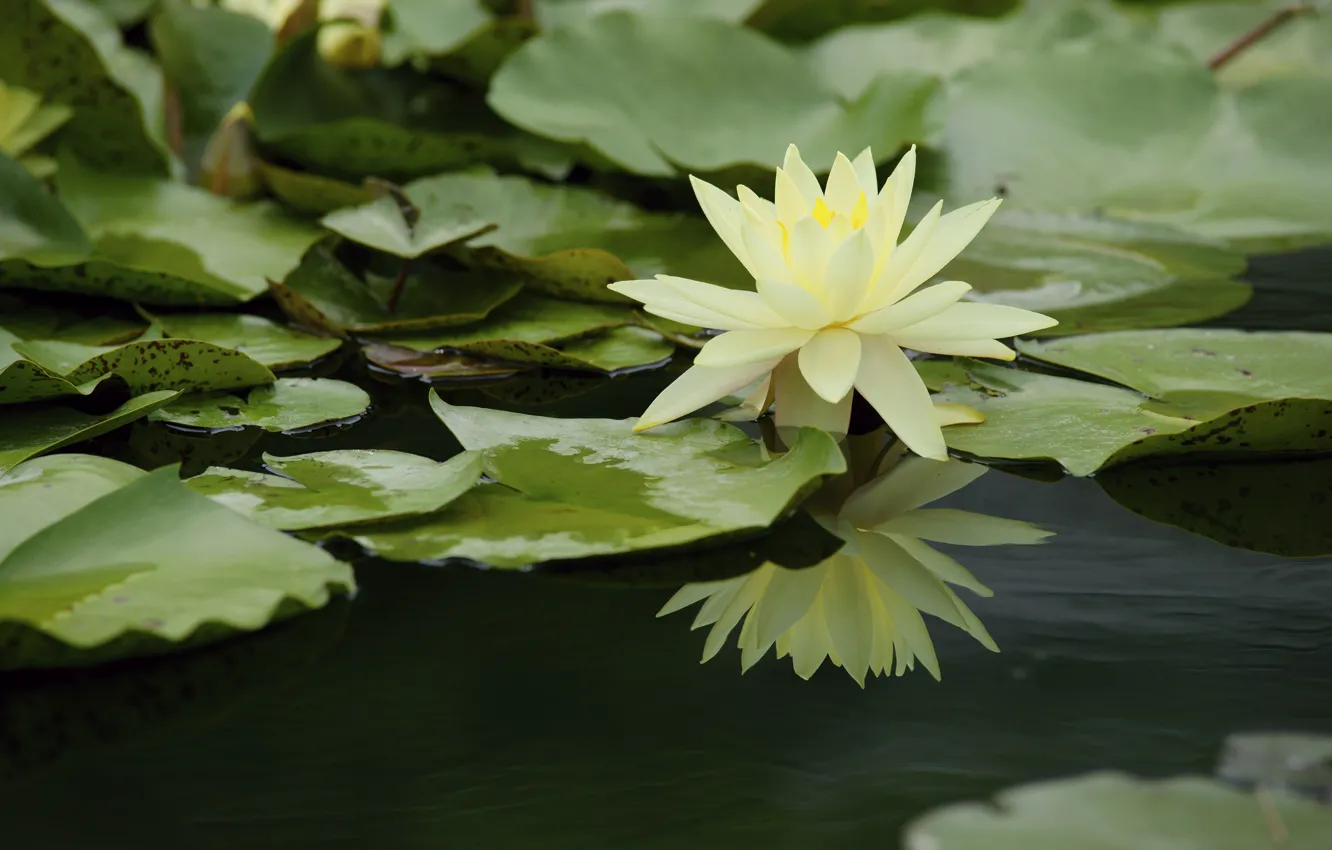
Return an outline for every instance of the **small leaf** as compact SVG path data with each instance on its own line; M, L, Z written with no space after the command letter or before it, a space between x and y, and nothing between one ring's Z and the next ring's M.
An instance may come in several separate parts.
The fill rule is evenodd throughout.
M370 396L354 384L332 379L280 378L270 385L255 388L243 398L227 393L194 394L183 396L174 402L153 412L149 420L202 429L234 429L240 427L253 427L272 432L285 432L311 428L357 418L370 407Z

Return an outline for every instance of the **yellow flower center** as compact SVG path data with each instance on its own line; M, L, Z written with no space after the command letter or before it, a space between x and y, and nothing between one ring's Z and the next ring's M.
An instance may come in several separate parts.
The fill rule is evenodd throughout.
M865 192L861 191L851 214L850 222L853 230L861 228L867 220L869 211L867 198ZM825 230L834 219L835 214L822 198L818 198L814 206L811 215Z

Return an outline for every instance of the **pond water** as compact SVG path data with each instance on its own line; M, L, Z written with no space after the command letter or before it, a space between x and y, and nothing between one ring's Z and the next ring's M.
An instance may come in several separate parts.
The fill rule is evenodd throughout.
M972 605L1004 651L996 657L955 629L933 628L943 671L942 683L920 670L898 679L871 679L864 690L828 664L806 683L771 655L743 676L733 647L700 667L703 632L690 632L688 614L655 618L671 589L596 586L564 577L360 563L358 598L256 635L176 658L128 663L85 672L10 675L0 679L0 842L6 850L197 848L439 848L894 847L903 824L934 805L988 795L1015 783L1109 767L1147 775L1212 772L1224 736L1239 730L1282 729L1332 733L1332 557L1292 559L1241 550L1136 516L1086 478L1046 483L994 472L939 504L1036 522L1058 533L1042 546L975 548L953 553L996 593ZM1255 302L1224 320L1225 326L1332 330L1331 251L1257 263ZM359 424L354 444L384 446L440 457L454 450L424 407L406 404ZM556 408L555 415L630 416L640 411L664 378L651 374L609 386ZM1293 526L1327 524L1332 507L1311 500L1290 505ZM263 444L271 452L311 451L310 441L285 438ZM344 447L336 435L316 448Z

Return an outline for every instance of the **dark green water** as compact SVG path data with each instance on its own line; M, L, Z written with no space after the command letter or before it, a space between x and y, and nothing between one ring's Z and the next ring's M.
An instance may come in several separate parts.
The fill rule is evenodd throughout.
M943 625L933 628L945 678L938 684L922 672L858 686L827 664L807 683L770 656L742 677L734 649L700 667L703 634L689 632L689 614L653 618L671 590L593 587L558 578L362 563L358 599L262 634L183 657L74 674L10 676L0 680L0 846L7 850L351 848L373 850L443 848L892 848L905 821L941 803L987 795L1013 783L1109 767L1151 775L1210 771L1225 734L1266 727L1332 733L1332 558L1293 559L1242 551L1135 516L1086 479L1045 484L995 472L940 504L1035 521L1059 533L1046 545L954 551L997 595L973 605L1004 651L996 656ZM1332 282L1312 283L1330 255L1305 256L1302 276L1281 265L1254 274L1263 292L1231 325L1330 328ZM373 443L439 456L452 452L446 432L418 407L381 402L381 412L356 435L265 444L279 454ZM559 406L561 415L633 415L654 390L654 377L609 387ZM1327 524L1328 507L1294 501L1291 522Z

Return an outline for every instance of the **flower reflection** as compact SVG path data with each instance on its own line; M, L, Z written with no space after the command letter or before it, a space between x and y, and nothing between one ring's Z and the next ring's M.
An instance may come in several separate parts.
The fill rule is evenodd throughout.
M899 676L920 662L936 679L940 676L938 661L922 613L932 615L963 630L992 651L999 650L981 622L951 587L958 586L985 597L993 593L953 558L933 548L927 541L965 546L1038 543L1051 533L1029 523L958 510L921 507L973 482L988 469L980 464L892 456L857 464L853 456L852 471L829 482L806 506L819 522L846 542L836 555L811 568L790 569L768 562L746 575L727 580L686 585L658 612L660 617L702 601L692 628L711 626L702 657L709 661L743 619L738 640L743 670L747 670L775 646L778 659L790 655L797 675L809 679L826 658L847 671L863 687L866 674ZM874 475L866 482L857 467Z

